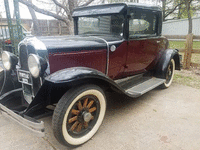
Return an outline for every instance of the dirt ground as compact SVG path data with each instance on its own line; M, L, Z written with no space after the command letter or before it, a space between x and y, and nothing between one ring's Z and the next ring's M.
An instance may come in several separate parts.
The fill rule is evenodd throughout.
M177 83L184 85L185 85L199 89L200 89L200 67L196 68L192 68L192 66L190 69L186 70L176 71L175 72L174 82Z
M129 98L121 95L109 95L108 100L108 105L104 121L96 135L93 138L83 145L75 149L78 150L109 150L113 149L118 150L189 150L199 150L200 148L200 97L200 90L194 88L173 83L170 88L163 90L157 88L136 99ZM51 128L51 117L44 118L46 136L44 138L38 137L32 134L23 127L1 115L0 116L0 150L59 150L70 149L59 144L54 137Z

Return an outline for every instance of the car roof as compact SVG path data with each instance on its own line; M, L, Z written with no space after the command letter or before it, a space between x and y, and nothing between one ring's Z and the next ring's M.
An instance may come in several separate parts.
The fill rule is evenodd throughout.
M74 17L83 16L98 15L98 14L102 15L107 14L118 14L123 13L126 9L127 8L132 8L143 9L155 11L162 11L161 8L161 7L153 5L148 4L134 3L113 3L109 4L105 4L89 6L83 7L79 7L75 9L72 16Z

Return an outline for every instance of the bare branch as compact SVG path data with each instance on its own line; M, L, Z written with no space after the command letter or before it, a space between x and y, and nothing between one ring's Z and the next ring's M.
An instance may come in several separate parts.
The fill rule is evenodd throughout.
M50 16L54 17L54 18L62 21L66 23L67 24L69 24L69 21L64 17L58 15L49 11L45 10L39 8L33 4L27 1L23 0L20 0L18 1L25 5L32 8L33 9L37 12Z
M35 0L38 2L43 4L52 5L54 3L50 2L46 2L41 0Z
M94 0L88 0L88 1L81 5L81 7L84 6L86 6L92 3Z
M56 0L52 0L56 5L63 9L65 10L63 11L65 11L67 15L70 20L72 19L68 9L63 5Z
M176 10L178 6L182 5L184 2L180 2L182 3L177 4L172 10L165 14L164 13L164 18L165 18L175 11Z

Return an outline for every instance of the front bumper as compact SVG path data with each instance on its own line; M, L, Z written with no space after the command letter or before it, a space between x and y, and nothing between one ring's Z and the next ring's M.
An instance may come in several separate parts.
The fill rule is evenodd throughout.
M42 121L40 122L32 118L27 117L29 116L24 117L26 116L23 117L14 112L1 104L0 105L0 110L3 116L5 116L15 121L29 130L33 133L40 137L44 137L45 136L44 127L44 122Z
M23 126L30 131L40 137L44 137L45 136L44 127L44 123L43 121L39 121L34 118L28 116L23 114L23 111L17 111L17 108L25 108L20 102L20 96L22 91L21 87L20 89L16 89L8 92L0 96L0 112L2 115L7 117Z
M28 116L24 113L27 109L29 105L28 104L24 99L23 94L21 83L18 82L17 78L17 74L15 70L7 71L5 69L2 64L2 61L0 61L0 112L2 115L7 117L23 126L30 131L32 132L30 133L34 133L38 136L41 137L45 136L44 127L44 123L45 122L36 120L32 114L32 116Z

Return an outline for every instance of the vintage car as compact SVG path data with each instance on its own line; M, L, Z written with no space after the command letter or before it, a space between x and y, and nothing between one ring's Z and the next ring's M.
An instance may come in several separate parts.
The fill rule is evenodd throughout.
M168 48L169 44L167 39L161 35L162 23L162 13L161 8L144 4L124 3L116 3L76 8L73 13L74 23L74 36L69 36L29 37L20 42L18 49L18 56L6 51L2 52L2 61L0 69L0 106L2 113L22 124L39 135L44 135L44 123L37 119L52 113L53 110L52 124L53 132L57 140L62 144L69 146L78 146L88 141L98 130L103 120L105 114L107 98L105 93L110 92L114 92L126 95L133 98L133 99L159 86L163 88L167 88L171 85L174 74L174 70L180 70L180 60L178 50ZM50 109L51 106L55 106L55 109Z

